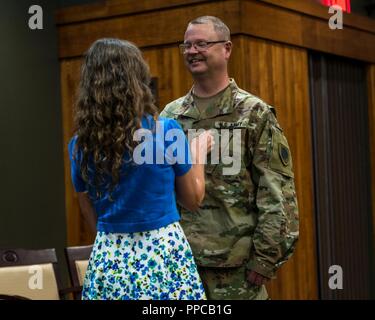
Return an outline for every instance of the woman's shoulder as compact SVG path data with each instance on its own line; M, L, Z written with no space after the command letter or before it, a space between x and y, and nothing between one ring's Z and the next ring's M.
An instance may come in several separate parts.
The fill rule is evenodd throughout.
M74 135L70 140L68 144L68 148L69 154L72 158L72 156L75 150L75 147L77 143L78 136L76 135Z
M148 114L143 117L142 123L142 127L145 128L149 129L154 126L155 122L155 121L159 124L163 124L164 129L168 130L171 129L181 129L181 127L179 123L175 120L170 118L162 117L161 116L155 117L151 115Z
M176 120L169 118L162 117L158 117L158 119L157 120L163 123L166 129L182 129L180 125Z
M75 135L73 136L72 136L68 144L69 148L72 147L74 147L76 145L78 137L79 136Z

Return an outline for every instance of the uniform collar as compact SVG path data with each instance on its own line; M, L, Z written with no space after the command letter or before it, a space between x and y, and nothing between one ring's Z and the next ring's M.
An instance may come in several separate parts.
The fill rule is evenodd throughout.
M218 101L215 107L201 114L195 105L192 92L193 88L191 88L186 96L185 96L181 106L181 109L176 112L179 116L182 116L194 119L199 120L207 119L216 117L220 115L228 114L232 113L234 108L233 101L239 89L235 81L231 78L229 81L229 85L222 96Z

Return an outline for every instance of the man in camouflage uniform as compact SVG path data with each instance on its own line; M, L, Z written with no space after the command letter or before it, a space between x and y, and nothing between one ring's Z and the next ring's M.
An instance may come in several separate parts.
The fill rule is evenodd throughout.
M287 141L276 119L274 109L255 96L239 88L233 79L228 78L227 64L231 51L230 33L228 27L218 18L207 16L193 20L189 23L181 49L184 56L186 65L194 79L194 85L187 95L168 104L160 115L176 119L181 125L186 133L190 129L229 129L229 143L221 145L221 151L226 148L231 152L234 148L233 143L235 130L240 130L240 156L236 160L242 163L238 174L223 175L223 170L226 166L221 159L218 164L206 163L206 194L203 204L197 212L189 212L181 207L181 223L191 245L209 299L267 299L267 294L264 284L267 280L273 278L276 271L292 254L299 234L298 213L291 157Z

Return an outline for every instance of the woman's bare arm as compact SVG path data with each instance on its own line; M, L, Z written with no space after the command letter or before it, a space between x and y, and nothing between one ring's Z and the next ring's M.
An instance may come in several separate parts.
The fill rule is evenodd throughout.
M77 194L79 203L81 210L81 212L89 226L90 230L94 233L95 236L97 230L96 228L97 220L97 216L95 210L89 197L87 193L85 192L78 192Z
M184 207L190 211L196 211L203 201L205 194L205 180L204 167L207 153L210 152L214 145L214 140L212 135L208 130L192 140L191 144L192 168L183 176L176 177L176 191L177 201Z

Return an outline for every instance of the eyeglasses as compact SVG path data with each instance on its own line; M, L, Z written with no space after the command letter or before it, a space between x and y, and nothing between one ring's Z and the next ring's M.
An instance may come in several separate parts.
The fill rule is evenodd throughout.
M220 40L218 41L200 41L192 43L188 42L180 44L179 47L182 54L184 54L193 47L198 51L201 52L205 51L211 46L218 43L225 43L229 41L225 40Z

